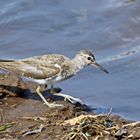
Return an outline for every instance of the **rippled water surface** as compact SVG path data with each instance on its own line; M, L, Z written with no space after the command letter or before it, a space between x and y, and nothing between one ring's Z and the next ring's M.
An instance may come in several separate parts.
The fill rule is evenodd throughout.
M93 107L97 108L97 112L107 112L112 107L114 113L119 114L129 119L140 120L140 13L140 1L138 0L132 2L125 0L40 0L0 0L0 59L18 59L40 54L53 53L61 53L73 58L75 53L81 49L89 49L94 50L97 61L106 67L111 74L107 75L91 67L86 68L78 75L58 85L63 88L63 92L82 99L86 103Z

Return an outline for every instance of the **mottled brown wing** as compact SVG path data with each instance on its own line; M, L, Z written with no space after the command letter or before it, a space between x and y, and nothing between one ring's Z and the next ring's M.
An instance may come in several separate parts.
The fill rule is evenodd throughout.
M17 61L0 61L0 68L7 70L10 72L12 72L20 76L28 77L36 79L50 79L50 80L54 78L60 73L60 69L56 67L51 65L47 66L37 65L39 64L38 61L34 61L34 63L30 64L25 63L27 62Z

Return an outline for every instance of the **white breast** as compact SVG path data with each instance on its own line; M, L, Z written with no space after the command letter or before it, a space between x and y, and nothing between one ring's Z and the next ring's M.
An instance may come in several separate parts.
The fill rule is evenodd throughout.
M46 85L44 84L50 85L50 84L58 82L62 80L62 78L63 77L60 76L56 77L56 78L52 80L48 79L36 79L25 77L21 77L24 82L32 82L36 83L40 85Z
M24 82L32 82L36 83L40 85L44 85L48 83L47 82L45 79L36 79L25 77L21 77Z

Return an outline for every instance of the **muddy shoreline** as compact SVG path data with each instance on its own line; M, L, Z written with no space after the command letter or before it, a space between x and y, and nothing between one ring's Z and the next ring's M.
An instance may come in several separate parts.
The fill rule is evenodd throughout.
M115 140L140 139L140 123L138 122L125 120L119 116L113 115L111 111L107 114L95 114L94 112L90 112L88 107L85 105L83 106L79 104L73 106L71 103L63 101L63 99L46 96L47 90L44 94L49 101L55 100L55 102L60 103L64 105L63 107L54 108L50 109L44 105L40 98L34 93L36 85L32 84L25 84L21 81L14 75L1 75L0 80L0 140L8 140L6 139L14 140L29 140L33 139L40 140L94 140L92 139L101 140L107 139L112 140L117 139ZM32 90L28 90L29 87ZM42 87L42 91L44 90Z

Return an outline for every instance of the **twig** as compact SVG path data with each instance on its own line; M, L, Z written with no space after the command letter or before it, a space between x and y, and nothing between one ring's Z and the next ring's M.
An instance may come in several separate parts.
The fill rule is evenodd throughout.
M42 123L39 128L39 129L34 130L25 132L23 135L24 138L26 135L30 135L42 132L42 131L44 127L44 125Z
M122 126L123 128L126 127L132 126L133 127L137 125L138 124L140 124L140 121L137 122L126 124Z
M93 140L98 140L98 139L100 136L99 135Z
M74 124L78 123L83 119L88 117L89 118L96 118L100 116L104 116L104 114L99 114L97 115L81 115L77 117L70 119L67 120L62 123L62 125L70 124L71 125L76 125Z
M108 117L111 115L112 111L112 107L111 107L109 112L107 116Z
M87 140L88 140L87 136L83 133L81 132L80 134Z
M112 126L114 127L106 128L107 132L108 130L117 129L118 131L119 127L117 126Z
M46 121L46 118L42 117L22 117L21 119L30 120L32 120L39 121L37 120Z

